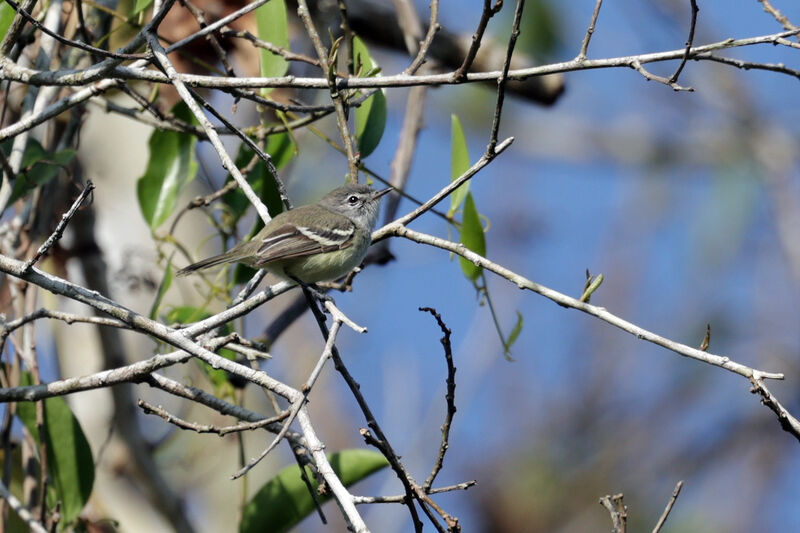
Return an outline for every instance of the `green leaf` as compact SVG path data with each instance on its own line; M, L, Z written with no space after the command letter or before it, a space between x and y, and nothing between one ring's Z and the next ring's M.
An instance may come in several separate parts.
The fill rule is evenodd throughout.
M461 231L461 243L468 249L482 256L485 256L486 250L486 245L484 231L480 219L472 194L468 193L464 204ZM462 270L467 278L473 281L477 280L482 271L482 267L478 266L462 257L459 257Z
M37 140L31 138L26 145L21 167L22 171L18 175L14 183L9 203L13 203L26 195L38 187L44 185L57 176L60 170L71 162L75 155L76 151L72 149L67 149L53 153L48 153ZM3 152L8 154L12 145L12 140L3 143Z
M195 177L198 166L195 156L196 138L191 134L173 131L155 130L149 140L150 157L145 174L137 181L137 197L144 216L150 228L154 230L164 223L174 210L181 190ZM191 123L195 122L192 113L182 101L171 110L175 117Z
M467 171L470 167L470 160L465 135L460 121L457 115L453 114L451 117L451 182L455 180ZM467 181L452 192L450 196L451 202L451 206L448 212L448 216L452 216L460 208L466 197L469 190L469 181Z
M51 482L54 488L55 500L60 503L61 520L58 529L64 531L77 517L87 502L91 493L94 480L94 462L91 449L78 421L62 398L55 397L44 400L45 426L44 444L47 455L47 464ZM29 402L18 402L17 407L17 415L37 442L42 443L36 424L36 404ZM26 372L22 374L21 385L31 385L33 381L30 374Z
M0 6L0 35L6 35L15 16L15 12L11 6L7 2L3 2Z
M137 15L138 14L149 7L153 2L153 0L135 0L134 6L132 11L131 16Z
M267 140L266 152L270 155L277 170L280 170L287 165L298 152L298 150L293 138L287 132L283 132L270 135Z
M272 0L255 10L258 37L262 40L287 49L289 48L288 24L286 8L284 0ZM288 71L288 63L284 57L265 49L259 48L261 77L281 77ZM271 92L273 88L265 88L260 91L263 97Z
M172 283L173 277L171 258L168 261L166 268L150 311L149 318L154 319L157 317L158 311L164 296L169 289Z
M308 489L301 479L299 467L295 464L283 469L280 473L265 484L244 507L239 532L244 533L280 533L289 531L314 510L314 504ZM351 485L388 465L388 461L380 453L369 450L350 449L328 455L328 459L336 474L345 486ZM315 491L318 484L307 468L307 474ZM322 502L330 500L329 494L317 498Z
M360 155L363 159L372 153L378 145L384 132L388 110L385 92L380 89L367 98L355 111L356 138ZM353 47L356 69L362 77L376 75L379 69L376 63L372 60L366 47L360 38L353 37Z
M522 330L523 324L523 315L518 311L516 311L517 316L517 320L512 330L507 339L504 343L504 348L507 356L510 353L511 348L516 341L520 334Z

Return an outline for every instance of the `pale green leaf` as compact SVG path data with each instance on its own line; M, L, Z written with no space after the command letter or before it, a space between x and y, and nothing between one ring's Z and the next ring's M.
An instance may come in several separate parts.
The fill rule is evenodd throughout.
M289 48L288 22L285 0L272 0L255 10L258 37L262 40L285 49ZM285 75L288 70L288 61L282 56L260 47L260 72L262 77L279 77ZM273 89L265 88L260 91L262 96L269 94Z
M460 120L454 113L451 117L451 181L454 181L468 170L470 166L470 160L465 135ZM451 206L448 215L451 216L460 208L466 197L469 190L469 182L467 181L452 192L450 196L451 202Z
M363 102L355 111L356 138L360 155L363 159L372 153L379 144L385 129L388 111L386 97L383 90L379 89ZM357 72L362 76L371 76L376 74L379 70L378 66L371 57L361 38L353 37L353 50Z
M468 192L464 204L461 228L460 242L468 249L482 256L485 256L486 250L486 245L484 232L476 206L472 194ZM467 278L473 281L477 280L482 271L481 267L462 257L459 257L462 270Z

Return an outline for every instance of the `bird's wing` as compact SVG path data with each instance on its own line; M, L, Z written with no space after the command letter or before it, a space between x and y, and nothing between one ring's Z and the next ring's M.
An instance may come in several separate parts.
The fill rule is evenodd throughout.
M356 228L352 222L348 220L343 224L328 228L298 226L291 224L284 224L263 238L257 252L256 266L263 265L274 261L305 256L338 250L348 247L352 244Z

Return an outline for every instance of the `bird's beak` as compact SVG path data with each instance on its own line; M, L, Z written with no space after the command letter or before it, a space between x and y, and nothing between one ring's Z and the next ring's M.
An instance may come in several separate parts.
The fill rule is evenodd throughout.
M378 199L381 197L394 190L394 188L393 187L389 187L382 190L377 191L373 193L373 199Z

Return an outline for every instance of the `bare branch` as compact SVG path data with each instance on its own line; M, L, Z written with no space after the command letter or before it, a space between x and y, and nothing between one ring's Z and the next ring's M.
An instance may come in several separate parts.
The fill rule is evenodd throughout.
M522 289L526 289L541 295L566 308L573 308L598 318L641 339L663 347L680 355L722 368L747 378L764 379L784 379L784 374L761 371L733 361L729 357L712 354L684 344L673 341L637 326L609 312L604 308L586 303L534 282L516 273L469 250L461 244L412 230L397 222L394 222L378 230L381 236L395 235L452 252L508 280Z
M699 9L696 0L690 0L691 8L691 16L690 27L685 49L685 53L679 65L673 74L669 79L669 81L672 85L676 83L689 57L689 55L694 39L697 17Z
M85 85L105 76L130 80L136 80L172 84L172 78L158 71L119 66L108 66L108 60L83 70L66 70L42 71L19 66L6 57L0 56L0 79L17 81L31 85ZM634 61L644 64L683 59L686 54L685 48L675 50L600 59L572 60L525 68L508 70L508 79L519 80L551 74L607 68L630 68ZM458 83L496 81L503 75L501 71L470 72L462 82L453 81L453 73L417 75L400 74L365 78L357 77L336 79L337 90L352 89L447 85ZM176 79L193 87L216 88L281 88L330 89L328 78L310 78L287 76L271 78L253 77L243 77L231 78L191 74L176 74ZM739 39L729 39L691 48L688 58L694 60L710 60L708 53L726 49L764 44L778 44L787 37L798 35L800 29L772 34Z
M445 395L446 403L446 413L445 420L441 428L442 437L436 460L430 474L421 487L426 493L430 493L430 489L435 479L442 467L445 454L449 448L449 437L451 424L457 410L455 403L455 378L456 368L453 361L452 348L450 338L452 332L446 325L439 314L435 309L428 307L421 307L419 311L424 311L429 313L436 319L437 323L442 331L443 336L440 340L443 347L448 372L446 380L447 390Z
M204 424L200 424L189 422L173 415L161 406L155 406L140 399L138 403L144 414L151 414L156 415L162 418L166 421L182 429L194 431L198 433L212 433L222 436L232 433L248 431L255 429L259 429L269 425L277 423L289 416L289 411L284 411L273 417L254 422L242 423L236 425L220 427Z
M483 0L483 6L481 16L477 27L472 37L472 42L469 48L462 64L452 75L454 81L459 83L465 80L467 73L471 67L480 46L483 35L490 18L494 16L502 8L503 0L496 0L493 6L491 0Z
M589 26L582 42L580 50L576 59L578 61L582 61L586 59L590 42L594 32L596 24L602 4L602 0L596 0Z
M614 495L607 495L600 498L598 502L607 509L610 515L612 523L612 529L613 533L626 533L627 521L627 510L623 502L623 495L622 493Z
M678 481L666 506L662 514L656 524L652 532L653 533L659 533L659 532L665 523L680 493L684 481Z
M753 385L751 392L755 394L759 394L762 398L762 403L776 414L780 423L782 428L800 441L800 421L789 413L787 409L782 405L768 389L764 383L764 380L753 375L750 380Z
M487 148L487 153L494 154L496 147L501 115L505 93L506 82L515 45L520 32L520 23L524 6L524 0L517 0L515 10L512 26L501 76L497 82L498 87L497 92L497 100L494 113L489 142Z
M38 249L34 256L25 263L25 271L30 270L38 261L42 256L46 254L53 245L62 237L67 225L77 211L95 187L91 181L87 181L86 186L73 203L69 210L62 216L55 230L48 238Z
M31 513L19 499L10 493L7 487L0 481L0 498L4 499L17 514L22 521L35 533L47 533L47 529L39 522L35 519Z

